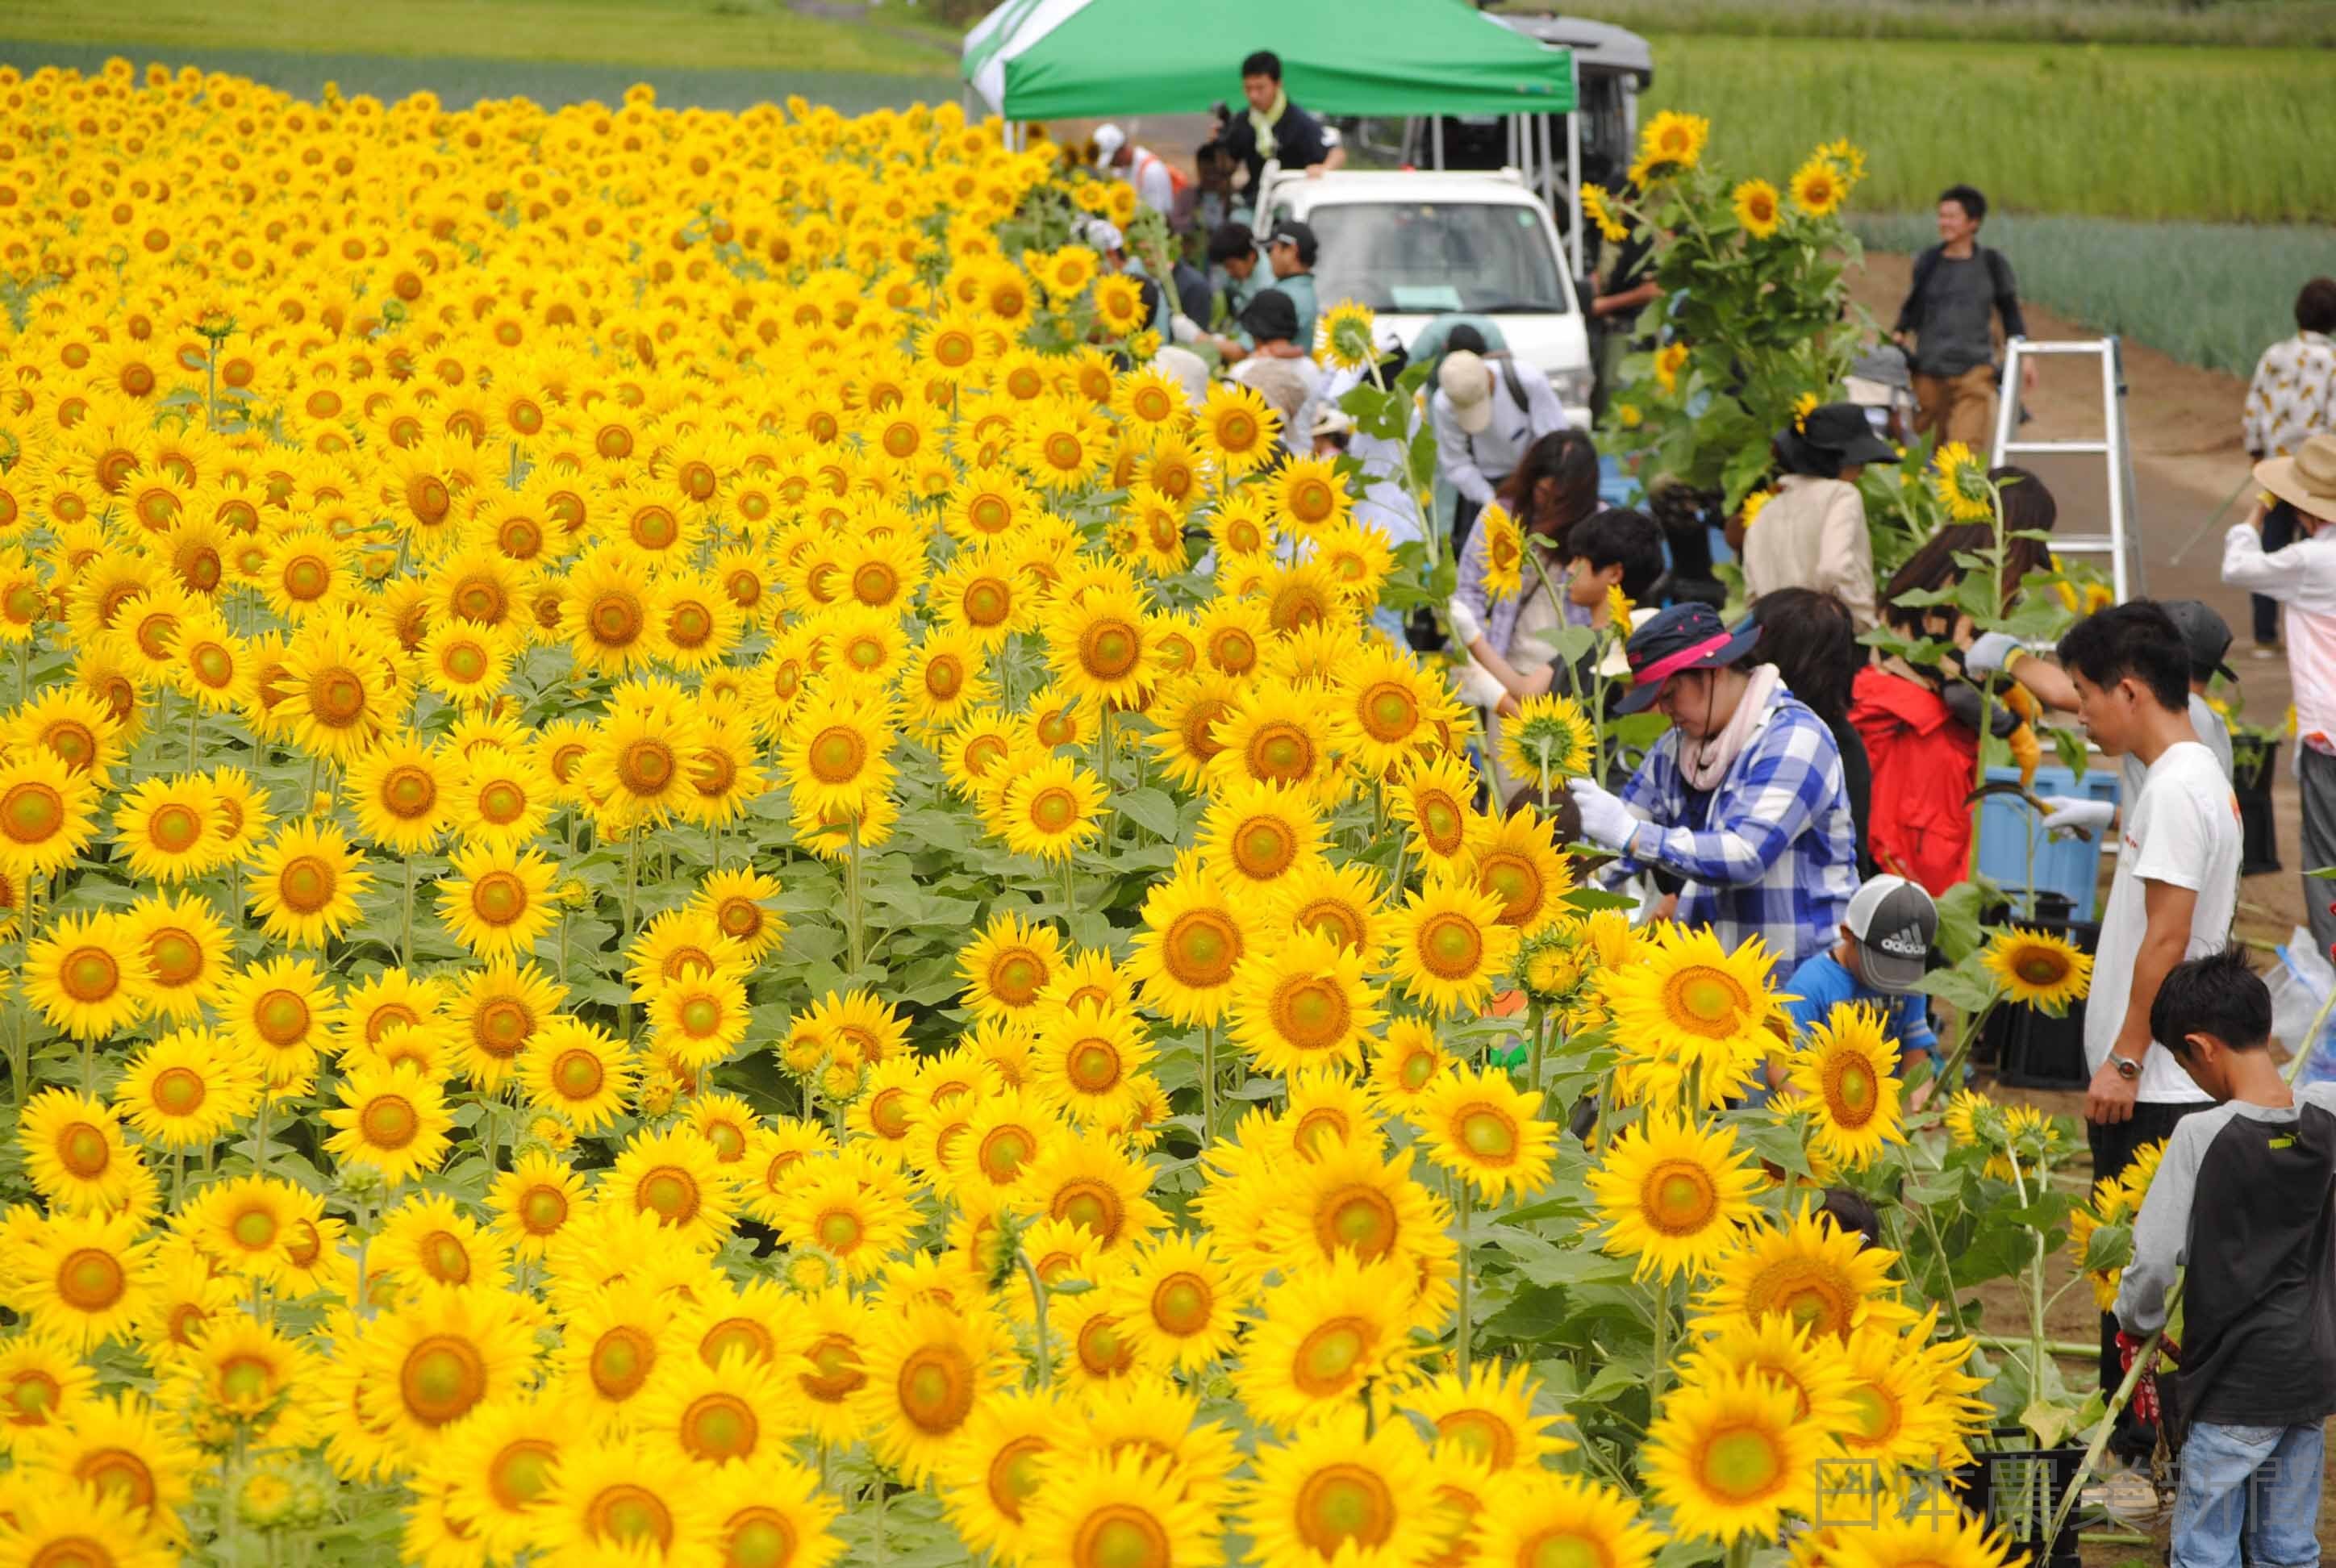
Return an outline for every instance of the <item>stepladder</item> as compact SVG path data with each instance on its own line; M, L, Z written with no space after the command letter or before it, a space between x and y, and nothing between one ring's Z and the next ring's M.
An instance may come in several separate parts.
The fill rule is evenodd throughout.
M2059 557L2090 558L2105 563L2117 602L2146 591L2136 513L2136 482L2125 412L2126 393L2120 340L2111 336L2098 338L2045 342L2013 336L2007 345L1990 460L1990 468L2039 457L2097 458L2102 465L2106 499L2099 531L2055 531L2049 547ZM2028 368L2053 356L2098 362L2101 414L2098 433L2018 440L2019 391Z

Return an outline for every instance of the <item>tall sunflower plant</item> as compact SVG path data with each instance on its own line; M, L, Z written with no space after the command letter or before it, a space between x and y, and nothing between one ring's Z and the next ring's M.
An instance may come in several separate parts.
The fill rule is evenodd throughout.
M1711 126L1703 117L1666 111L1646 125L1625 192L1584 187L1585 215L1612 244L1638 236L1651 241L1650 275L1661 292L1635 322L1633 335L1658 346L1625 357L1601 445L1650 474L1721 497L1724 512L1733 516L1770 470L1770 439L1815 399L1812 390L1837 387L1859 346L1874 334L1849 297L1844 272L1861 252L1841 215L1864 170L1863 153L1844 141L1815 150L1781 190L1766 178L1733 178L1705 159Z

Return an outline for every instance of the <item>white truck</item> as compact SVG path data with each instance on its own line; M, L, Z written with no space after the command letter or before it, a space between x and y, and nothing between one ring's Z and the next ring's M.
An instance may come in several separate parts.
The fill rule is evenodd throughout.
M1338 170L1314 177L1269 165L1258 191L1256 229L1262 234L1279 219L1294 218L1311 227L1320 245L1314 269L1319 309L1350 298L1368 307L1408 345L1434 317L1460 311L1492 318L1514 357L1544 370L1575 425L1587 429L1593 373L1585 318L1574 294L1551 212L1515 170Z

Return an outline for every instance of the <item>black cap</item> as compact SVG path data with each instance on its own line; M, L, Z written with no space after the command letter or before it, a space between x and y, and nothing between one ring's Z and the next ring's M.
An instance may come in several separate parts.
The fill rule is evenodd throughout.
M1631 672L1632 687L1616 704L1619 714L1640 712L1656 702L1669 678L1682 670L1726 667L1737 662L1757 644L1762 629L1751 621L1731 633L1712 607L1700 603L1681 603L1663 609L1629 637L1624 652Z
M1444 353L1448 354L1464 351L1472 352L1483 355L1488 352L1488 345L1482 332L1473 324L1464 322L1451 326L1445 339Z
M1793 467L1815 470L1820 465L1804 463L1795 449L1813 449L1829 455L1836 466L1899 462L1899 452L1875 434L1864 409L1853 403L1840 402L1820 405L1803 417L1797 429L1789 428L1777 433L1776 443Z
M2187 648L2193 678L2204 681L2217 674L2235 683L2239 678L2224 661L2234 636L2227 623L2213 608L2197 599L2160 600L2160 606L2174 622Z
M1301 265L1311 268L1317 257L1319 248L1318 240L1310 226L1301 220L1283 218L1276 222L1266 237L1264 243L1269 249L1276 243L1288 242L1296 246Z
M1255 342L1294 340L1298 333L1299 320L1295 304L1287 295L1270 287L1253 297L1243 309L1241 324Z

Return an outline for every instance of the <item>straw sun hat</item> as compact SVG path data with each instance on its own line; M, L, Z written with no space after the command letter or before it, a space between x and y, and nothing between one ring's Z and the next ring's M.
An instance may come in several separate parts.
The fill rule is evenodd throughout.
M2320 519L2336 521L2336 433L2310 436L2292 455L2272 458L2258 463L2253 472L2256 482L2265 490L2305 513Z

